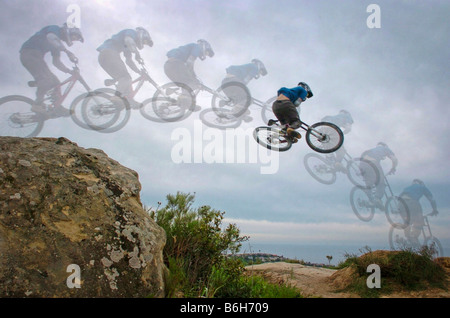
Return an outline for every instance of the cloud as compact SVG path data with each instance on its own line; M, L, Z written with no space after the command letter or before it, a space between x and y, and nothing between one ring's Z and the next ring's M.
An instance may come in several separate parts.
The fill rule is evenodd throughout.
M163 70L167 50L204 38L212 43L216 56L196 64L196 72L205 84L212 88L218 87L229 65L247 63L253 58L261 58L268 70L268 75L249 84L253 97L263 100L273 97L281 86L294 86L301 80L308 81L316 95L302 105L301 118L308 123L316 122L325 116L337 114L340 109L348 109L355 120L351 133L345 136L345 147L350 157L357 157L383 139L399 158L397 175L388 177L397 194L417 176L430 184L440 209L447 212L450 204L446 194L449 184L449 115L448 40L450 33L446 20L450 10L449 1L437 1L433 3L377 1L381 9L381 29L368 29L366 23L368 1L331 2L327 1L271 0L189 1L181 0L123 1L113 0L79 1L67 0L61 1L41 0L36 1L4 1L0 3L0 39L4 45L0 52L0 96L19 93L33 98L35 90L25 85L32 78L19 62L18 51L23 42L45 25L62 24L68 16L66 9L69 4L78 3L81 9L81 26L85 39L85 44L76 43L71 49L79 57L81 73L92 88L101 88L107 75L98 64L96 48L105 40L122 29L143 26L148 28L155 44L141 52L150 74L160 86L169 81ZM303 158L310 150L303 139L288 152L280 155L280 168L275 175L262 175L258 164L175 164L171 155L174 143L170 138L175 128L193 129L198 113L181 122L161 124L144 119L135 109L125 128L113 134L104 134L80 128L66 119L46 121L41 136L65 136L82 146L104 149L108 155L138 172L143 186L142 197L150 206L175 191L197 192L197 199L225 211L230 219L241 220L246 228L259 237L263 236L260 226L276 240L293 238L318 241L327 237L345 240L357 239L365 231L373 239L383 232L382 225L351 223L353 216L348 198L351 187L346 175L339 173L335 184L327 186L317 183L304 169ZM263 125L259 106L252 105L250 109L253 120L240 126L245 129ZM138 99L151 98L156 89L147 83ZM202 109L210 108L210 94L202 91ZM447 230L450 223L446 218L440 226ZM83 92L78 87L73 97ZM61 80L65 75L55 72Z

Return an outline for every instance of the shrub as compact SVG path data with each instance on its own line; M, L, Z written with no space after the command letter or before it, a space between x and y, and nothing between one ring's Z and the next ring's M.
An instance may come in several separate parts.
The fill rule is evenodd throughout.
M167 195L167 204L161 208L160 203L156 210L147 209L153 219L166 231L167 239L163 252L165 263L169 270L165 283L166 291L166 297L204 297L229 298L300 297L299 291L295 288L288 285L277 285L269 283L259 276L248 276L244 274L244 264L241 259L233 257L227 257L227 253L234 254L238 253L243 242L249 239L245 236L240 236L240 232L235 224L229 224L226 228L222 227L224 212L217 211L208 206L193 208L194 195L179 192L175 195Z
M167 204L163 207L149 213L165 231L167 236L167 241L163 253L165 262L171 273L168 278L172 289L176 285L183 290L184 294L194 295L202 292L213 269L217 269L223 262L225 252L238 253L242 243L249 238L241 235L235 224L229 224L226 228L222 229L223 212L215 210L209 206L193 207L194 195L179 192L175 195L167 195ZM167 294L174 294L173 290ZM177 277L173 278L174 272ZM176 266L181 268L175 270Z
M353 282L348 288L365 297L377 297L381 293L388 293L394 290L419 290L428 288L430 286L444 288L445 272L443 268L433 261L431 252L426 248L419 251L406 250L396 251L372 251L366 247L367 253L360 256L346 254L346 259L343 263L339 264L340 268L352 266L356 269L356 274ZM370 289L366 287L367 269L370 264L376 264L380 267L382 283L381 289Z

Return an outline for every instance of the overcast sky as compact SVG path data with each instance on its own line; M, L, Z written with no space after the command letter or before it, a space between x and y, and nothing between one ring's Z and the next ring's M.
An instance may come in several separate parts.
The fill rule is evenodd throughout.
M202 82L211 88L218 88L228 66L248 63L256 57L265 63L269 74L248 84L254 98L265 100L273 97L281 86L293 87L300 81L308 82L315 96L302 105L301 118L308 123L316 122L326 115L335 115L342 109L349 110L354 120L352 131L346 136L345 147L351 157L357 157L383 140L394 151L399 163L396 174L387 178L397 196L415 178L422 178L435 196L440 214L431 220L433 232L446 247L450 247L450 213L449 184L450 179L449 102L449 27L450 1L393 1L219 0L172 0L128 1L108 0L86 1L20 0L16 1L0 0L0 95L21 94L34 98L35 91L25 85L31 77L21 64L18 53L22 43L44 26L64 23L70 15L67 11L68 5L79 5L81 27L85 40L84 44L77 42L70 48L80 59L81 73L92 88L101 88L107 75L98 64L96 48L106 39L123 29L141 26L148 28L155 46L143 50L141 54L152 77L161 85L169 81L163 71L167 50L204 38L210 42L215 52L215 57L196 62L195 69ZM208 140L195 134L201 124L198 111L183 121L172 123L156 123L145 119L135 110L126 126L116 133L104 134L79 128L69 118L47 121L39 136L64 136L84 147L101 148L112 158L137 171L143 187L141 195L144 205L155 207L158 201L164 202L166 194L179 192L196 192L196 203L225 211L225 216L256 242L274 242L330 245L338 243L350 243L358 245L388 245L388 222L380 212L369 222L363 222L356 217L350 206L349 195L352 186L344 174L339 174L334 185L321 185L307 173L302 158L311 151L303 139L286 153L279 154L279 167L274 174L261 174L262 154L251 145L242 151L259 155L257 162L233 163L175 163L172 151L179 143L176 133L190 133L193 146L204 150ZM263 124L258 106L250 106L252 120L238 127L247 132ZM369 28L366 21L372 13L366 10L372 2L380 8L380 28ZM201 133L225 138L226 131L216 131L204 126ZM198 102L203 109L210 107L208 93L201 92ZM148 85L140 96L142 100L152 96L155 89ZM428 202L423 199L424 211L431 211ZM61 80L65 75L55 70ZM79 87L74 96L83 92ZM230 151L225 143L224 152Z

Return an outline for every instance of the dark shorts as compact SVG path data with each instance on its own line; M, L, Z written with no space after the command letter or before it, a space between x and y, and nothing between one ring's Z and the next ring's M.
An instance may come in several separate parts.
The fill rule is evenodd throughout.
M172 58L165 62L164 71L168 78L173 82L180 83L184 84L188 86L193 90L199 87L199 83L196 77L195 73L188 68L184 62L173 58Z
M300 127L301 123L297 109L291 101L287 100L277 100L273 103L272 108L273 112L282 125L288 125L292 128L296 129Z
M45 93L59 84L60 82L56 76L50 70L46 63L44 58L44 54L38 50L30 49L23 49L20 53L20 59L22 64L30 73L33 77L36 83L37 89L36 96L36 100L40 102L44 99Z

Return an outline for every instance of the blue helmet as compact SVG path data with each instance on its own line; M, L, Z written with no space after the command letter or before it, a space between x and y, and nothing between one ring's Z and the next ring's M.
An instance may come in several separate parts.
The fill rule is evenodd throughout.
M214 55L214 51L213 51L211 46L208 41L204 40L205 39L201 39L197 41L197 44L199 44L202 50L202 54L200 57L201 60L203 60L207 57L205 56L213 57Z

